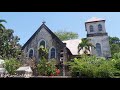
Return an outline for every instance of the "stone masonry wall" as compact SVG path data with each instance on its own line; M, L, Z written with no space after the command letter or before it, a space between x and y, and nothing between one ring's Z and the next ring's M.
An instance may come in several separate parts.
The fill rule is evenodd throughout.
M44 29L46 28L42 28L38 34L37 32L37 34L31 41L24 49L24 51L28 56L28 50L31 48L35 49L34 50L34 55L37 61L39 61L38 54L38 44L41 39L44 39L46 42L46 47L48 50L52 47L54 46L56 49L56 58L58 62L60 58L60 51L61 47L57 42L56 40L52 38L51 34L46 30Z

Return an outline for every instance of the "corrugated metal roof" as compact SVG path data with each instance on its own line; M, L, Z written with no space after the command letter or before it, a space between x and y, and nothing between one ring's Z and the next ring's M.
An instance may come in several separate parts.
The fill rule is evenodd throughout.
M73 55L78 55L78 46L80 42L81 44L81 39L71 39L73 40L67 40L62 42L65 43L66 43L66 47L70 50Z
M67 40L62 42L65 43L66 43L66 47L71 51L72 55L76 55L80 54L81 55L84 53L85 49L86 48L81 49L78 54L78 47L79 43L83 42L82 41L82 39L71 39L73 40ZM90 54L90 53L87 49L88 54Z

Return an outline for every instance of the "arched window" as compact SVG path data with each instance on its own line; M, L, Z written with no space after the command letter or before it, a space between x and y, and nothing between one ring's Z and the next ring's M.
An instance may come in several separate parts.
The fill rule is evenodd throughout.
M90 32L93 32L94 30L92 25L90 25L89 29L90 27Z
M98 43L96 43L96 47L97 55L100 56L102 55L101 49L101 45Z
M101 31L102 31L102 25L100 23L98 26L98 30Z
M32 48L33 49L29 49L28 57L31 58L34 56L34 49Z
M42 47L46 48L46 41L43 39L41 39L38 44L38 49L40 46L44 46Z
M56 49L53 47L52 47L49 52L49 57L50 59L55 58L56 58Z

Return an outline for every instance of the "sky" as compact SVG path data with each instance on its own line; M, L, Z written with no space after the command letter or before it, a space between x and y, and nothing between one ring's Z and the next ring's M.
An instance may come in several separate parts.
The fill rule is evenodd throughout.
M102 18L106 20L105 27L106 25L106 31L107 31L109 36L115 36L120 38L120 12L0 12L0 19L4 19L8 22L3 24L6 28L13 29L14 31L14 35L16 35L20 37L20 42L18 42L22 45L24 45L26 42L34 33L41 25L43 21L45 21L47 26L54 32L60 30L72 31L77 33L79 34L79 38L85 38L86 36L85 25L85 21L86 21L91 18L94 17Z

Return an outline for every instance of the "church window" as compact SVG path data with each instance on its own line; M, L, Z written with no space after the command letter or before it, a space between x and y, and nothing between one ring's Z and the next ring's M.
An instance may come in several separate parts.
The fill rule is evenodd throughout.
M102 55L101 48L101 47L100 43L96 43L96 47L97 55L100 56Z
M102 31L102 25L100 23L98 26L98 30L101 31Z
M92 25L90 25L89 29L90 27L90 32L93 32L94 30Z
M34 55L34 49L32 48L30 49L29 50L29 58L32 58Z
M42 47L46 48L46 41L43 39L41 39L38 44L38 49L40 46L44 46Z
M52 58L56 58L56 49L53 47L52 47L49 52L51 52L49 54L49 58L52 59Z

